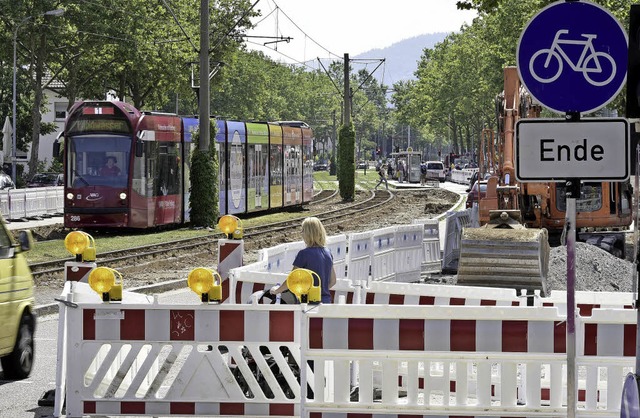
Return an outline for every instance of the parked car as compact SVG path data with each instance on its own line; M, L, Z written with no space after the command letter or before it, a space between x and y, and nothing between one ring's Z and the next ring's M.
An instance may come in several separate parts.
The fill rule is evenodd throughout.
M313 167L314 171L324 171L328 170L328 165L326 162L318 161L320 162L316 162Z
M367 169L368 167L368 163L364 161L360 161L359 163L358 161L356 168L359 169Z
M29 231L20 231L17 242L6 226L4 220L0 214L0 361L5 379L24 379L31 373L34 357L34 336L36 321L34 311L34 284L32 274L23 253L32 247L32 238Z
M51 187L60 186L64 185L64 178L62 173L36 173L29 181L26 187L30 188L37 187Z
M473 207L473 204L478 202L478 201L486 196L487 185L487 181L483 180L484 181L475 181L472 187L468 188L466 191L467 193L466 208L470 208ZM479 193L479 198L477 197Z
M15 189L15 185L10 176L3 172L0 172L0 190Z

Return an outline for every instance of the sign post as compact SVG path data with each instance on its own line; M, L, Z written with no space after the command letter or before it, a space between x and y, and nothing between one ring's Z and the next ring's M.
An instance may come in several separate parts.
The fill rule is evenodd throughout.
M515 144L537 149L538 154L529 154L528 159L516 157L516 178L520 181L560 181L564 177L567 190L565 228L567 236L567 417L576 417L577 386L575 368L576 345L575 324L575 251L576 199L580 197L580 180L592 176L583 168L597 166L613 177L606 180L623 181L628 178L628 125L624 123L624 134L590 136L586 132L576 141L575 124L580 124L580 115L597 111L615 98L625 84L626 78L628 44L626 31L609 11L598 5L584 1L559 1L544 8L531 19L522 32L517 49L517 68L522 82L536 101L555 112L565 114L566 123L572 123L574 129L561 128L562 121L556 126L558 132L541 133L544 129L534 130L533 141ZM621 157L620 146L624 150L625 162L622 172L609 173L606 161ZM546 178L536 176L526 162L533 159L533 168L552 166L559 169L549 177L549 172L539 170ZM521 136L519 129L526 126L519 122L516 128L516 138Z

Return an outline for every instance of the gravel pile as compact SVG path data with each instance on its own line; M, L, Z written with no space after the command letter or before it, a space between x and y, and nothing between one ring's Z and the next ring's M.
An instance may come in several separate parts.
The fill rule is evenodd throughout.
M580 242L576 242L575 249L575 270L576 274L575 291L602 291L613 292L617 291L632 292L632 273L634 266L631 262L618 258L594 245ZM566 290L567 264L567 255L566 246L559 246L551 249L548 275L547 280L547 290Z

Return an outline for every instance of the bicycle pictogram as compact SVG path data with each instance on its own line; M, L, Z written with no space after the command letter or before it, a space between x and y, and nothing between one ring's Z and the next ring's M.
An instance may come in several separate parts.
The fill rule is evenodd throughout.
M588 83L597 87L607 85L614 77L616 73L616 63L612 56L604 52L596 52L592 41L598 37L594 34L580 34L584 39L561 39L561 35L565 35L570 32L565 29L559 29L556 34L550 48L543 48L533 54L529 62L529 70L533 78L541 83L551 83L560 77L563 71L565 61L574 72L581 72ZM582 51L577 62L573 62L563 47L565 45L583 45ZM611 71L604 81L596 81L607 75L606 71ZM610 68L606 66L606 62L601 63L601 59L609 62Z

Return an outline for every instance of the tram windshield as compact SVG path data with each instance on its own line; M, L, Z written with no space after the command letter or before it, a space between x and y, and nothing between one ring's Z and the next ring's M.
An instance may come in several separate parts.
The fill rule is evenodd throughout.
M101 186L120 187L127 187L127 182L129 170L129 160L132 144L132 137L119 135L81 135L68 138L67 178L71 187Z

